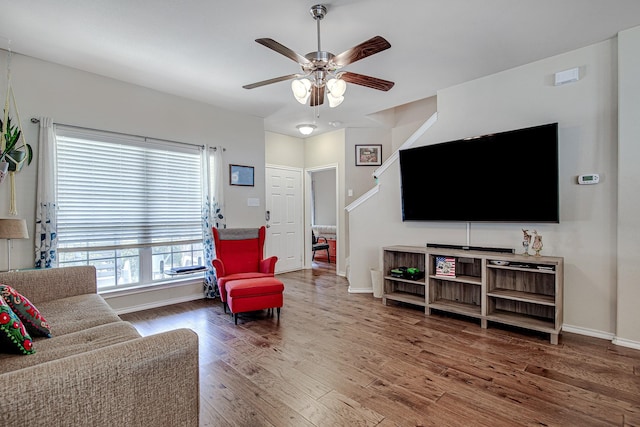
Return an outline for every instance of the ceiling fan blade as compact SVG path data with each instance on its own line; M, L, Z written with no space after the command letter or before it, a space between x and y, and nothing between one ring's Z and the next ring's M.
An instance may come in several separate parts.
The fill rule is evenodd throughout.
M313 85L311 90L310 99L310 106L313 106L322 105L324 101L325 90L325 86L318 87L314 85Z
M340 68L357 61L390 48L391 46L387 40L380 36L376 36L334 57L331 62Z
M390 81L385 80L369 76L351 72L344 72L340 74L340 78L346 82L355 84L383 91L388 91L393 87L395 83Z
M296 74L289 74L291 75L287 75L274 78L242 86L243 88L247 89L251 89L283 81L294 79L300 77L300 75Z
M308 59L272 39L268 38L262 38L254 40L258 43L279 53L285 56L302 65L309 65L312 63Z

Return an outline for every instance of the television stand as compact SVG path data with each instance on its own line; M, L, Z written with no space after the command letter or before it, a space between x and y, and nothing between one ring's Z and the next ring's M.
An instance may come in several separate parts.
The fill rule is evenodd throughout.
M557 344L563 321L563 258L543 256L537 257L518 254L450 248L441 248L413 246L391 246L383 248L383 267L384 275L383 304L393 301L424 307L426 316L436 312L452 313L480 320L481 328L487 328L489 324L508 325L550 334L550 343ZM408 278L391 276L390 270L400 267L415 267L425 272L425 276L415 280ZM438 267L439 258L448 258L451 268L445 273Z

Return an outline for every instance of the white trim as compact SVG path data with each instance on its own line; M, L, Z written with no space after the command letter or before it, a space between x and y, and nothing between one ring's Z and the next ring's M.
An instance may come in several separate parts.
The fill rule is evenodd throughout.
M362 288L358 289L355 289L350 286L349 285L348 291L349 293L360 294L368 293L373 294L373 289L366 289Z
M640 342L625 339L623 338L615 337L612 341L613 344L638 350L640 350Z
M399 157L399 152L397 149L391 156L386 159L382 166L381 166L373 172L373 176L376 180L380 177L382 173L388 169Z
M352 203L345 207L346 212L350 212L363 203L368 199L377 193L379 190L380 185L378 183L377 185L362 195Z
M329 164L307 168L303 169L307 172L317 172L325 170L334 169L338 169L339 164L337 163L332 163L330 164Z
M130 306L118 309L114 309L117 315L141 311L149 309L157 308L197 300L204 299L203 292L198 292L200 293L185 296L178 298L173 298L165 300L159 300L148 303L132 306ZM216 301L214 298L210 301ZM108 302L108 298L104 300Z
M182 278L182 280L176 280L159 283L150 284L120 288L113 288L102 291L98 289L98 294L106 300L110 298L114 298L157 291L166 289L177 288L197 284L202 284L204 287L204 281L202 277L196 278Z
M413 145L430 127L434 125L437 120L438 113L436 111L432 116L427 119L423 125L422 125L401 145L399 149L394 152L380 167L376 169L373 173L374 178L379 178L384 171L394 162L398 159L400 150L405 149Z
M614 334L608 332L590 329L571 325L563 324L562 331L578 334L601 339L611 340L614 338Z
M265 169L267 168L283 170L295 171L299 172L303 172L305 170L302 168L296 167L283 165L279 165L271 164L267 163L266 165L265 163Z

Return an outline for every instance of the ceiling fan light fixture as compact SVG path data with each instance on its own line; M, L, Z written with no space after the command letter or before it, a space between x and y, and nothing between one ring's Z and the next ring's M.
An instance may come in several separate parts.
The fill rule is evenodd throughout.
M334 108L340 105L344 100L344 96L340 96L338 97L334 96L331 92L327 92L327 99L329 103L329 108Z
M311 83L309 79L304 78L299 80L293 80L291 84L292 91L295 98L298 102L305 105L310 96L311 92Z
M333 78L328 80L326 86L330 93L337 98L342 97L346 90L346 83L344 80Z
M301 134L307 136L305 135L310 135L317 127L316 125L310 124L301 124L296 126L296 127Z
M319 117L319 108L324 103L325 93L331 107L337 107L343 102L347 82L387 92L395 83L365 75L343 71L337 71L348 65L385 50L391 47L390 43L381 36L375 36L337 55L321 49L320 22L327 14L327 7L319 3L311 7L310 11L311 15L316 22L317 34L317 50L304 56L270 38L259 38L254 41L298 63L302 70L302 74L290 74L242 86L247 89L251 89L278 82L292 80L291 86L294 97L301 104L307 104L315 109L316 118Z

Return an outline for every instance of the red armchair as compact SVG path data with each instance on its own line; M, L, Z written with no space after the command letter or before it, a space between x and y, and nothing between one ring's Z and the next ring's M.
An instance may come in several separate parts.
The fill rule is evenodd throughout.
M227 304L227 293L226 284L234 280L251 279L255 278L274 277L274 273L277 257L264 258L264 242L267 229L263 226L259 228L223 229L212 228L217 259L213 260L220 296L226 312Z

